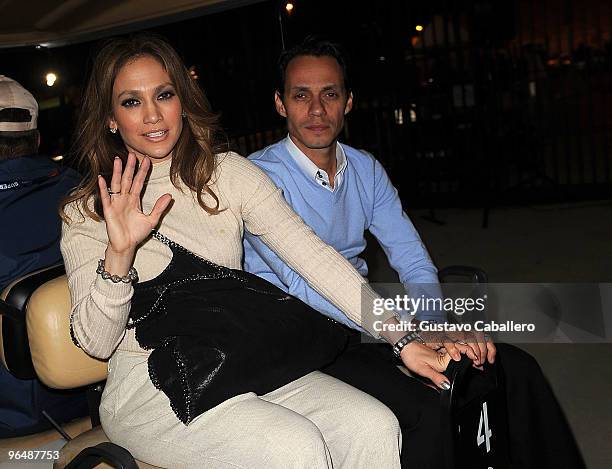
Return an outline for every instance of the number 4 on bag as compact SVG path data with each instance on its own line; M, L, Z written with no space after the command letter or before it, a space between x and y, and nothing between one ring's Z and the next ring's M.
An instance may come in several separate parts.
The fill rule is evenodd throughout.
M484 442L486 446L486 451L487 453L491 450L490 444L490 440L492 436L492 432L489 427L489 423L487 407L487 402L483 402L482 407L478 429L477 438L477 446L480 446ZM483 432L483 423L484 425L484 435Z

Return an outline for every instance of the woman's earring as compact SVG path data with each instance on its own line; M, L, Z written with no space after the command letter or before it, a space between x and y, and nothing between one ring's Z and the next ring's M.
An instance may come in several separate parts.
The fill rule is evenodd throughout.
M117 132L117 128L115 127L110 127L109 129L111 133L116 134Z
M187 115L185 111L182 111L181 115L183 118L187 117Z

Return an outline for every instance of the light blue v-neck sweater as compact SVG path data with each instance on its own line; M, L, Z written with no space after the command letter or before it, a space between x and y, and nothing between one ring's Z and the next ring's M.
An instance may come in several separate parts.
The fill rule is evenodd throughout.
M379 241L392 267L398 272L400 280L407 289L409 284L438 284L437 271L412 223L403 210L397 193L381 164L369 153L340 144L347 161L338 185L332 190L326 187L305 169L304 162L296 152L297 148L289 137L249 156L250 160L266 172L277 186L282 189L285 198L289 204L315 232L322 240L336 249L366 278L368 273L367 263L360 257L366 246L364 231L369 230ZM282 289L299 298L321 312L350 327L363 330L310 287L305 280L290 268L256 236L245 231L245 254L244 269L264 278ZM418 319L438 319L437 313L419 312Z

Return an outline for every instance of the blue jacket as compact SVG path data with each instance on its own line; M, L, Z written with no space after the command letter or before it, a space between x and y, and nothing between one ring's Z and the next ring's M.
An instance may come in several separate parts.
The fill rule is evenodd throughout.
M3 227L0 231L0 290L4 289L12 280L33 271L62 261L59 245L61 222L58 212L60 200L80 182L80 176L74 170L67 168L63 169L48 158L40 156L30 156L0 161L0 215Z

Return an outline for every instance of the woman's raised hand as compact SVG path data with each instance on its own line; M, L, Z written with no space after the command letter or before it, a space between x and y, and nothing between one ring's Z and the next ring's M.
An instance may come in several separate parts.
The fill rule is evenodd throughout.
M140 195L151 164L149 157L144 157L135 175L136 158L133 153L129 153L125 169L122 173L122 161L117 156L114 161L110 190L102 176L98 176L98 182L103 211L109 242L106 252L105 269L112 274L125 275L130 267L137 247L151 232L158 224L161 216L168 206L172 199L171 194L165 194L157 200L150 214L143 214Z

